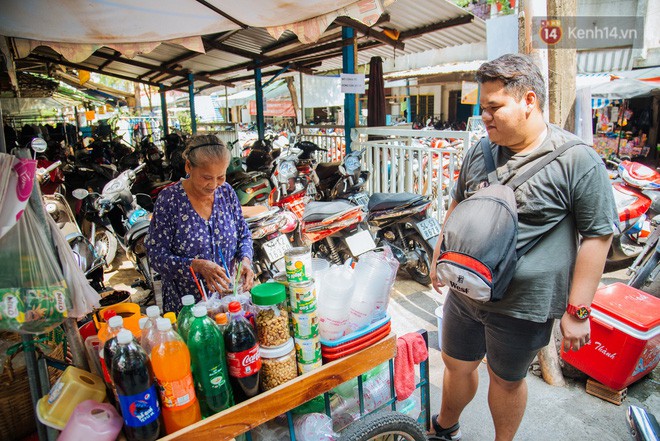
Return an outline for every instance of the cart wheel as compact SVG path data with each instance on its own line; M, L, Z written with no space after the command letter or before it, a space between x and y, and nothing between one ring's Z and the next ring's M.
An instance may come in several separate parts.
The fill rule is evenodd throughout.
M352 423L346 430L342 432L339 441L366 441L370 440L387 441L427 441L428 439L424 430L420 424L412 418L404 414L397 412L380 412L368 415Z

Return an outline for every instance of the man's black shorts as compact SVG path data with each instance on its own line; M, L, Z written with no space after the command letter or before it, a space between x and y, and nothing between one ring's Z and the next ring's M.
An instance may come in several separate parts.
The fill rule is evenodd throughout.
M442 350L448 355L461 361L473 361L480 360L487 354L488 365L497 376L508 381L517 381L525 378L529 367L538 351L547 345L551 337L554 319L550 319L544 323L540 323L519 319L504 315L480 310L467 302L459 298L460 294L450 292L444 305L442 327Z

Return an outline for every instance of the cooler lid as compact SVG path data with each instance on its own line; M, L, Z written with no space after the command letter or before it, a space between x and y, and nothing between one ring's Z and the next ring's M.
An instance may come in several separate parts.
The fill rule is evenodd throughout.
M619 321L628 325L642 332L648 332L660 326L660 299L635 288L629 286L622 283L615 283L610 285L602 287L597 290L592 304L592 308L596 309Z

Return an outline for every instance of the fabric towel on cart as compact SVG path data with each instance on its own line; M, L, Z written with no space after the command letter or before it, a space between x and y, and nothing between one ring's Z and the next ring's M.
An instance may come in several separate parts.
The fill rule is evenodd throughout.
M394 361L394 386L398 402L407 399L413 392L415 388L415 365L420 363L428 358L428 350L426 344L422 335L416 332L412 332L404 335L397 339L397 354Z

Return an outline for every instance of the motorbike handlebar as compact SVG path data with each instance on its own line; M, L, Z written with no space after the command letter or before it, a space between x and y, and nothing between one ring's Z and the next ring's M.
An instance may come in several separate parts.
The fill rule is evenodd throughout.
M132 171L136 174L143 170L146 166L146 163L143 163L141 164Z

